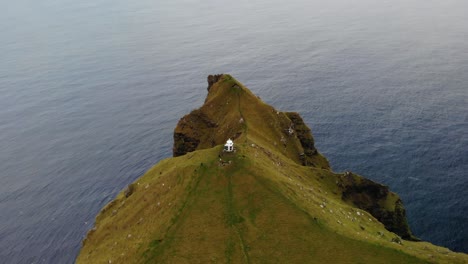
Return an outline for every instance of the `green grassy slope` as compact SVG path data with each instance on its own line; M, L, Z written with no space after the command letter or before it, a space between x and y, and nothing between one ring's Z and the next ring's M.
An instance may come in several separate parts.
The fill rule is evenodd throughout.
M232 77L227 76L212 87L203 107L184 118L175 130L183 135L178 139L199 141L192 152L162 161L133 183L102 210L96 219L95 228L88 233L76 262L81 263L468 263L468 256L423 242L402 241L369 213L356 207L353 203L343 199L343 185L350 184L347 176L332 172L324 158L318 153L309 159L315 166L303 166L299 154L304 151L302 142L294 137L287 137L285 141L284 127L290 126L290 121L286 115L261 102L249 91L236 82ZM235 137L236 153L222 153L222 144L227 137ZM392 209L398 196L390 194L379 206ZM359 176L353 175L353 181L364 181ZM181 142L180 148L188 147Z

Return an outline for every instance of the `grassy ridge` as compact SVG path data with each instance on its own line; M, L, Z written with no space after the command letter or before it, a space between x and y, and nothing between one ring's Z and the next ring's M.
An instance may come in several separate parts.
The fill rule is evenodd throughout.
M123 193L99 216L96 225L97 229L89 236L76 263L105 263L110 260L114 263L302 263L346 262L383 263L424 263L416 258L394 249L346 237L330 230L323 219L312 216L287 196L282 194L282 189L277 181L264 176L264 170L258 170L252 165L249 157L241 152L230 158L231 165L220 166L217 159L220 147L195 153L187 160L188 156L166 161L157 166L136 182L135 192L126 199ZM160 210L153 211L154 215L149 215L150 208L143 201L154 193L155 189L145 187L156 184L159 195L154 196L160 203ZM180 174L174 171L162 172L183 161L186 165ZM168 204L172 197L183 197L181 203ZM113 214L114 208L119 208L117 213Z

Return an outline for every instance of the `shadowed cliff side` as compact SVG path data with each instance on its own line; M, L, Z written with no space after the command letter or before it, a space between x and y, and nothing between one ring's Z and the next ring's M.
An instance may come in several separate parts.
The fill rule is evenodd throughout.
M412 234L412 233L407 222L405 209L402 201L397 194L390 192L388 187L357 175L349 172L346 172L343 177L339 177L339 184L342 188L342 199L347 202L351 203L355 206L368 212L385 225L386 229L397 234L406 240L421 241Z

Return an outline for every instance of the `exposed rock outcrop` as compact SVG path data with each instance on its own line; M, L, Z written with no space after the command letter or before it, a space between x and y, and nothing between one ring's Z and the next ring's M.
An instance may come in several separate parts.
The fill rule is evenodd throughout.
M200 142L198 139L190 137L185 134L181 133L174 133L174 139L173 156L175 157L183 155L189 152L195 151L197 147Z
M407 222L405 209L401 200L395 193L389 191L387 186L377 183L349 172L346 172L344 176L341 179L341 186L343 190L342 195L342 199L345 201L350 202L357 207L367 211L382 223L383 223L386 229L397 234L406 240L419 241L411 232Z
M292 122L291 128L297 135L298 139L299 139L304 150L303 155L300 155L302 162L304 166L313 165L313 157L317 154L317 150L314 144L314 140L312 136L311 130L304 122L302 118L298 113L294 112L287 112L285 113Z
M222 74L217 74L215 75L210 75L207 77L208 85L207 90L209 91L210 89L213 85L214 84L220 80L220 78L224 75Z
M198 110L194 110L188 115L187 115L180 120L178 126L179 130L174 131L174 138L173 155L174 157L183 155L189 152L195 151L198 147L200 143L202 134L206 131L217 127L217 124L208 118L202 111ZM212 142L211 147L216 145L215 142Z

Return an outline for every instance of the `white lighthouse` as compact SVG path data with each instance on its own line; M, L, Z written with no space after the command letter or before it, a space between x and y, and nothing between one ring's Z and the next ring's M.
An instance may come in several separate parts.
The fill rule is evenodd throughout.
M233 152L234 150L234 144L232 140L230 139L229 138L224 146L224 151L227 152Z

